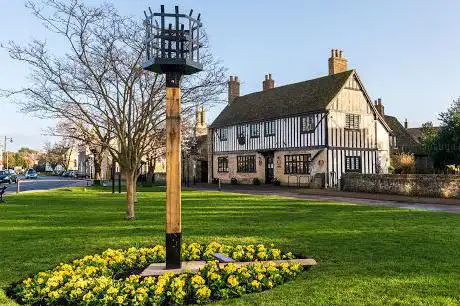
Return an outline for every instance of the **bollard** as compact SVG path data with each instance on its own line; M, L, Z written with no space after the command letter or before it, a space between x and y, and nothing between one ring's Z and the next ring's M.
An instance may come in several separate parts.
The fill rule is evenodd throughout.
M218 190L221 191L222 190L220 178L218 180Z
M20 191L20 180L21 179L17 178L16 181L17 186L16 191L17 195Z

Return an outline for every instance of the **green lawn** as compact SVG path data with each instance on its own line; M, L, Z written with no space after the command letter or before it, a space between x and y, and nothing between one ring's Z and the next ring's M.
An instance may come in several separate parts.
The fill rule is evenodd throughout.
M320 264L295 280L270 291L224 302L233 305L370 305L460 305L460 215L358 206L352 204L297 200L278 197L254 196L214 192L183 192L183 233L185 241L208 242L214 240L227 243L272 243L298 254L313 256ZM163 242L164 192L141 192L137 209L137 222L124 221L125 211L124 197L99 190L63 189L59 191L8 196L6 204L0 204L0 285L2 289L29 274L52 267L61 262L114 247L144 246ZM0 305L15 305L5 295L0 289Z

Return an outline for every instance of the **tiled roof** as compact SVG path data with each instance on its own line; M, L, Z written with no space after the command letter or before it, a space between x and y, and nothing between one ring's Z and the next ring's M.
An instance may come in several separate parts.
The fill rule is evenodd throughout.
M396 138L396 148L398 151L407 152L418 154L423 154L423 149L421 145L414 139L408 131L399 121L396 117L392 116L385 115L384 118L386 122L391 129L393 134Z
M290 84L259 92L253 93L235 98L233 102L227 105L211 125L212 128L249 122L268 120L292 115L319 111L323 111L329 103L338 93L354 70L350 70L344 72L298 83Z

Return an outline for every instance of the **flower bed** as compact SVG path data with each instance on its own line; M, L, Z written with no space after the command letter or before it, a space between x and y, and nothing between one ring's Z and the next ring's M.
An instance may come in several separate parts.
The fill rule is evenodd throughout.
M231 263L220 269L211 254L218 252L233 258L237 261L249 261L289 259L295 258L291 253L283 253L273 246L267 248L263 245L231 246L214 242L205 246L195 243L182 246L182 256L184 261L197 260L205 260L209 262L196 274L185 273L177 275L167 273L158 277L148 277L142 278L137 274L152 263L165 261L165 246L157 245L151 248L131 248L127 250L115 250L109 249L99 255L87 256L69 263L63 263L51 270L39 273L12 286L9 291L10 295L20 303L36 305L148 305L201 304L216 300L226 299L240 296L245 293L258 292L272 288L292 279L304 269L301 265L284 263L280 265L256 263L245 267L239 267Z

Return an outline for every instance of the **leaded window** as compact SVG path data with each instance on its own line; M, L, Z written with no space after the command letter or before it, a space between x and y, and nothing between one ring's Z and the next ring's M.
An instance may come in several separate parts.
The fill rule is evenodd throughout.
M228 137L228 133L227 128L223 128L219 129L219 137L220 141L226 141Z
M350 129L359 129L360 125L360 115L358 114L346 114L346 119L345 128Z
M362 167L360 166L362 165L360 156L345 156L345 172L361 172Z
M274 136L275 134L275 121L268 121L264 122L264 136Z
M315 128L315 124L316 124L314 115L307 115L309 116L305 116L301 117L301 133L309 133L314 132Z
M258 123L254 123L256 124L251 124L250 127L250 137L253 138L258 138L260 135L260 127Z
M285 155L285 174L309 174L310 172L310 159L311 155L309 154L299 154L295 155Z
M244 125L240 125L238 126L237 127L237 136L238 142L240 145L244 145L246 142L246 126Z
M228 157L218 157L218 172L228 172Z
M252 173L256 172L256 162L255 155L246 155L242 156L237 156L237 172L242 173Z

